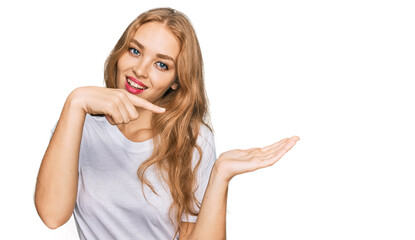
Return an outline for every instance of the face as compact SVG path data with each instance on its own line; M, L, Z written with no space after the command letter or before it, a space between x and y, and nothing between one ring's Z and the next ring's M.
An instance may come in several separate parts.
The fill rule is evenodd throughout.
M176 90L178 85L175 81L176 77L176 62L180 47L177 39L171 32L167 30L163 24L156 22L150 22L142 25L138 28L134 36L129 44L129 49L119 58L117 66L117 78L118 88L127 90L129 92L147 100L153 102L161 98L166 91L170 88Z

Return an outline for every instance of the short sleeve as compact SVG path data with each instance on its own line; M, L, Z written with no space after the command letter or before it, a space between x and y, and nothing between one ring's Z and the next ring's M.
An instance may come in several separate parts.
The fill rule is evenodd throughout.
M211 171L216 160L216 154L213 135L209 128L203 125L200 130L199 136L197 140L198 145L201 147L202 153L202 157L200 165L198 169L197 176L197 181L198 187L195 193L196 199L201 203L203 199L210 177ZM196 222L198 216L193 216L189 214L182 214L182 221L187 222ZM193 156L193 160L196 164L199 158L199 155L196 149ZM200 210L195 203L196 210L198 211Z
M51 131L51 132L50 141L56 129L58 123L57 121Z

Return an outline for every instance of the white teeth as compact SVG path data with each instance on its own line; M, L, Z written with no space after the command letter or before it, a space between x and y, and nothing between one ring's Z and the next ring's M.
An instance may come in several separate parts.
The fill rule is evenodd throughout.
M146 89L147 88L143 87L129 79L127 79L127 81L129 84L130 85L135 88L142 90Z

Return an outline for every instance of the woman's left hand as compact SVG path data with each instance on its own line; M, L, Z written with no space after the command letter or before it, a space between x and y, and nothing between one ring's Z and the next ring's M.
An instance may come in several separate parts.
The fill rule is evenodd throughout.
M258 169L268 167L275 163L286 153L294 146L299 139L300 138L296 136L292 136L294 137L284 139L278 142L268 146L261 148L255 148L244 150L232 150L222 153L217 160L215 164L215 169L220 176L224 178L224 180L229 182L236 175L257 170Z

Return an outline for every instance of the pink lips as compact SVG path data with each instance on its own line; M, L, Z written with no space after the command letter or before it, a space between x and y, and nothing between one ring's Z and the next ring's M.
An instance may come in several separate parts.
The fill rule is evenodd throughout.
M133 87L128 83L127 79L129 79L129 80L134 82L143 87L147 88L147 86L143 84L143 83L136 79L132 77L128 76L126 79L125 84L126 90L131 93L134 94L138 94L146 90L147 89L138 89Z

